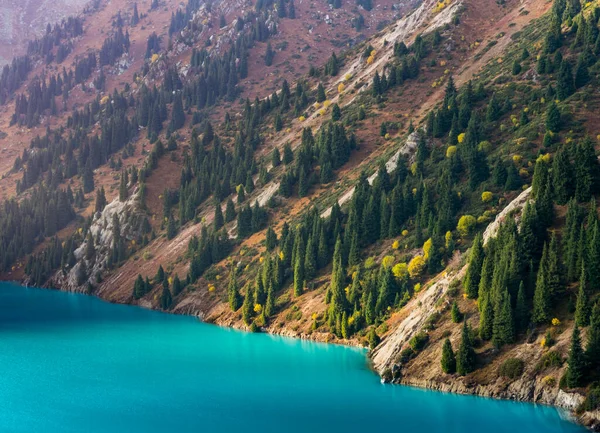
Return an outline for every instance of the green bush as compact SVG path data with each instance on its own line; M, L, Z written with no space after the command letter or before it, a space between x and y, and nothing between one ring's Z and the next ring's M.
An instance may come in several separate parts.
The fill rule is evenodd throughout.
M560 367L563 365L564 361L559 353L555 351L550 351L544 354L536 366L536 372L542 371L546 369L556 367Z
M409 347L403 350L402 350L398 358L398 363L400 364L404 364L411 360L415 354L416 353L412 350L413 349Z
M416 353L420 352L425 346L429 340L429 336L425 333L424 332L420 332L412 338L410 339L409 344L411 349Z
M524 368L524 364L523 360L516 358L509 358L500 366L499 371L499 375L511 379L515 379L519 377L523 374Z
M600 406L600 388L592 388L588 393L584 401L579 408L579 411L590 411L597 410Z

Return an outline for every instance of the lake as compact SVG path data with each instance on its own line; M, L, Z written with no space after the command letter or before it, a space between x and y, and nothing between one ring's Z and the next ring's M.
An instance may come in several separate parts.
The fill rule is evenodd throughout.
M380 383L378 376L369 370L365 351L262 334L250 334L201 323L195 318L170 315L129 306L110 304L89 296L23 287L0 282L0 432L78 432L234 432L238 433L293 432L376 432L515 433L584 432L582 428L564 419L556 409L545 406L447 394Z

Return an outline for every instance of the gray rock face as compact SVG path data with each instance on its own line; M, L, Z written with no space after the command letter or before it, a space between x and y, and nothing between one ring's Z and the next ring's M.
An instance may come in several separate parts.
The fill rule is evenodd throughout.
M95 215L90 231L96 252L93 258L88 260L84 257L87 246L87 238L74 252L77 262L66 274L59 270L51 281L53 285L67 291L78 292L86 292L88 283L93 286L97 284L97 276L102 274L108 263L109 256L112 252L114 241L114 221L116 216L119 221L121 237L129 242L137 238L140 233L145 214L139 206L137 190L129 199L123 202L116 199L107 205L102 212ZM82 281L81 275L85 276Z

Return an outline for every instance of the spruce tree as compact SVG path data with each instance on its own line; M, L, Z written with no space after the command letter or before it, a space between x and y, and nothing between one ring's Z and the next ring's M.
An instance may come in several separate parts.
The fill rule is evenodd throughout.
M241 296L238 289L237 280L235 276L235 272L233 268L230 274L230 278L228 286L228 299L229 305L232 311L237 311L240 307L242 303Z
M493 345L499 348L506 344L513 343L515 334L510 297L507 289L505 288L498 301L495 308L492 341Z
M454 352L450 340L446 338L443 345L442 349L441 366L443 372L447 374L452 374L456 372L456 360Z
M575 320L578 327L584 327L589 324L590 314L590 309L588 296L586 287L585 276L585 269L583 266L580 279L577 299L576 303Z
M548 273L546 268L548 261L547 255L548 255L546 244L543 250L542 259L538 270L533 301L533 306L532 319L534 323L540 324L548 322L550 320L551 298L550 290L548 282Z
M472 299L476 299L478 294L479 285L484 257L483 244L481 233L478 233L474 239L469 258L468 268L463 283L465 294Z
M294 266L294 278L293 291L295 298L301 295L303 290L305 279L305 269L304 265L305 259L305 251L303 238L300 234L296 239L296 246L294 256L295 263Z
M582 386L584 383L585 359L585 354L582 348L579 326L576 324L573 329L570 349L567 364L568 362L568 368L566 374L566 383L569 388L576 388Z
M463 319L463 315L460 311L460 310L456 301L454 301L451 308L451 318L453 323L458 323Z
M554 133L559 132L561 127L561 114L556 104L553 100L549 106L546 113L546 129Z
M460 345L456 357L456 368L459 375L464 376L474 371L476 366L476 354L473 348L471 337L471 332L466 320L464 320L463 325Z
M224 225L224 219L221 208L221 204L217 201L215 204L215 210L213 224L214 230L217 231Z
M588 363L591 367L596 368L600 365L600 304L596 302L592 310L590 322L590 327L587 334L586 357Z
M244 300L242 306L242 318L245 324L248 326L252 323L252 313L253 309L252 300L252 296L250 292L250 288L251 287L247 286L246 291L246 295L244 296Z
M162 309L167 311L170 307L172 303L172 296L170 291L167 287L163 287L163 288L160 299L160 304Z
M326 94L325 89L322 83L320 81L319 84L317 88L317 94L316 98L317 102L321 103L325 101L326 99Z

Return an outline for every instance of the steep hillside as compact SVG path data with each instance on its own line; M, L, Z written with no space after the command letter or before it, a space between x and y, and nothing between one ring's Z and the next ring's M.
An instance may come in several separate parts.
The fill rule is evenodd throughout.
M226 326L371 347L373 363L385 381L560 405L578 411L586 423L594 423L598 389L594 380L600 372L600 306L595 303L600 287L600 226L595 198L600 192L600 166L597 159L600 56L600 2L580 4L578 0L439 1L388 2L230 0L214 3L100 1L31 44L27 55L16 59L0 78L0 130L1 154L0 268L4 278L95 295L108 300L192 315Z

